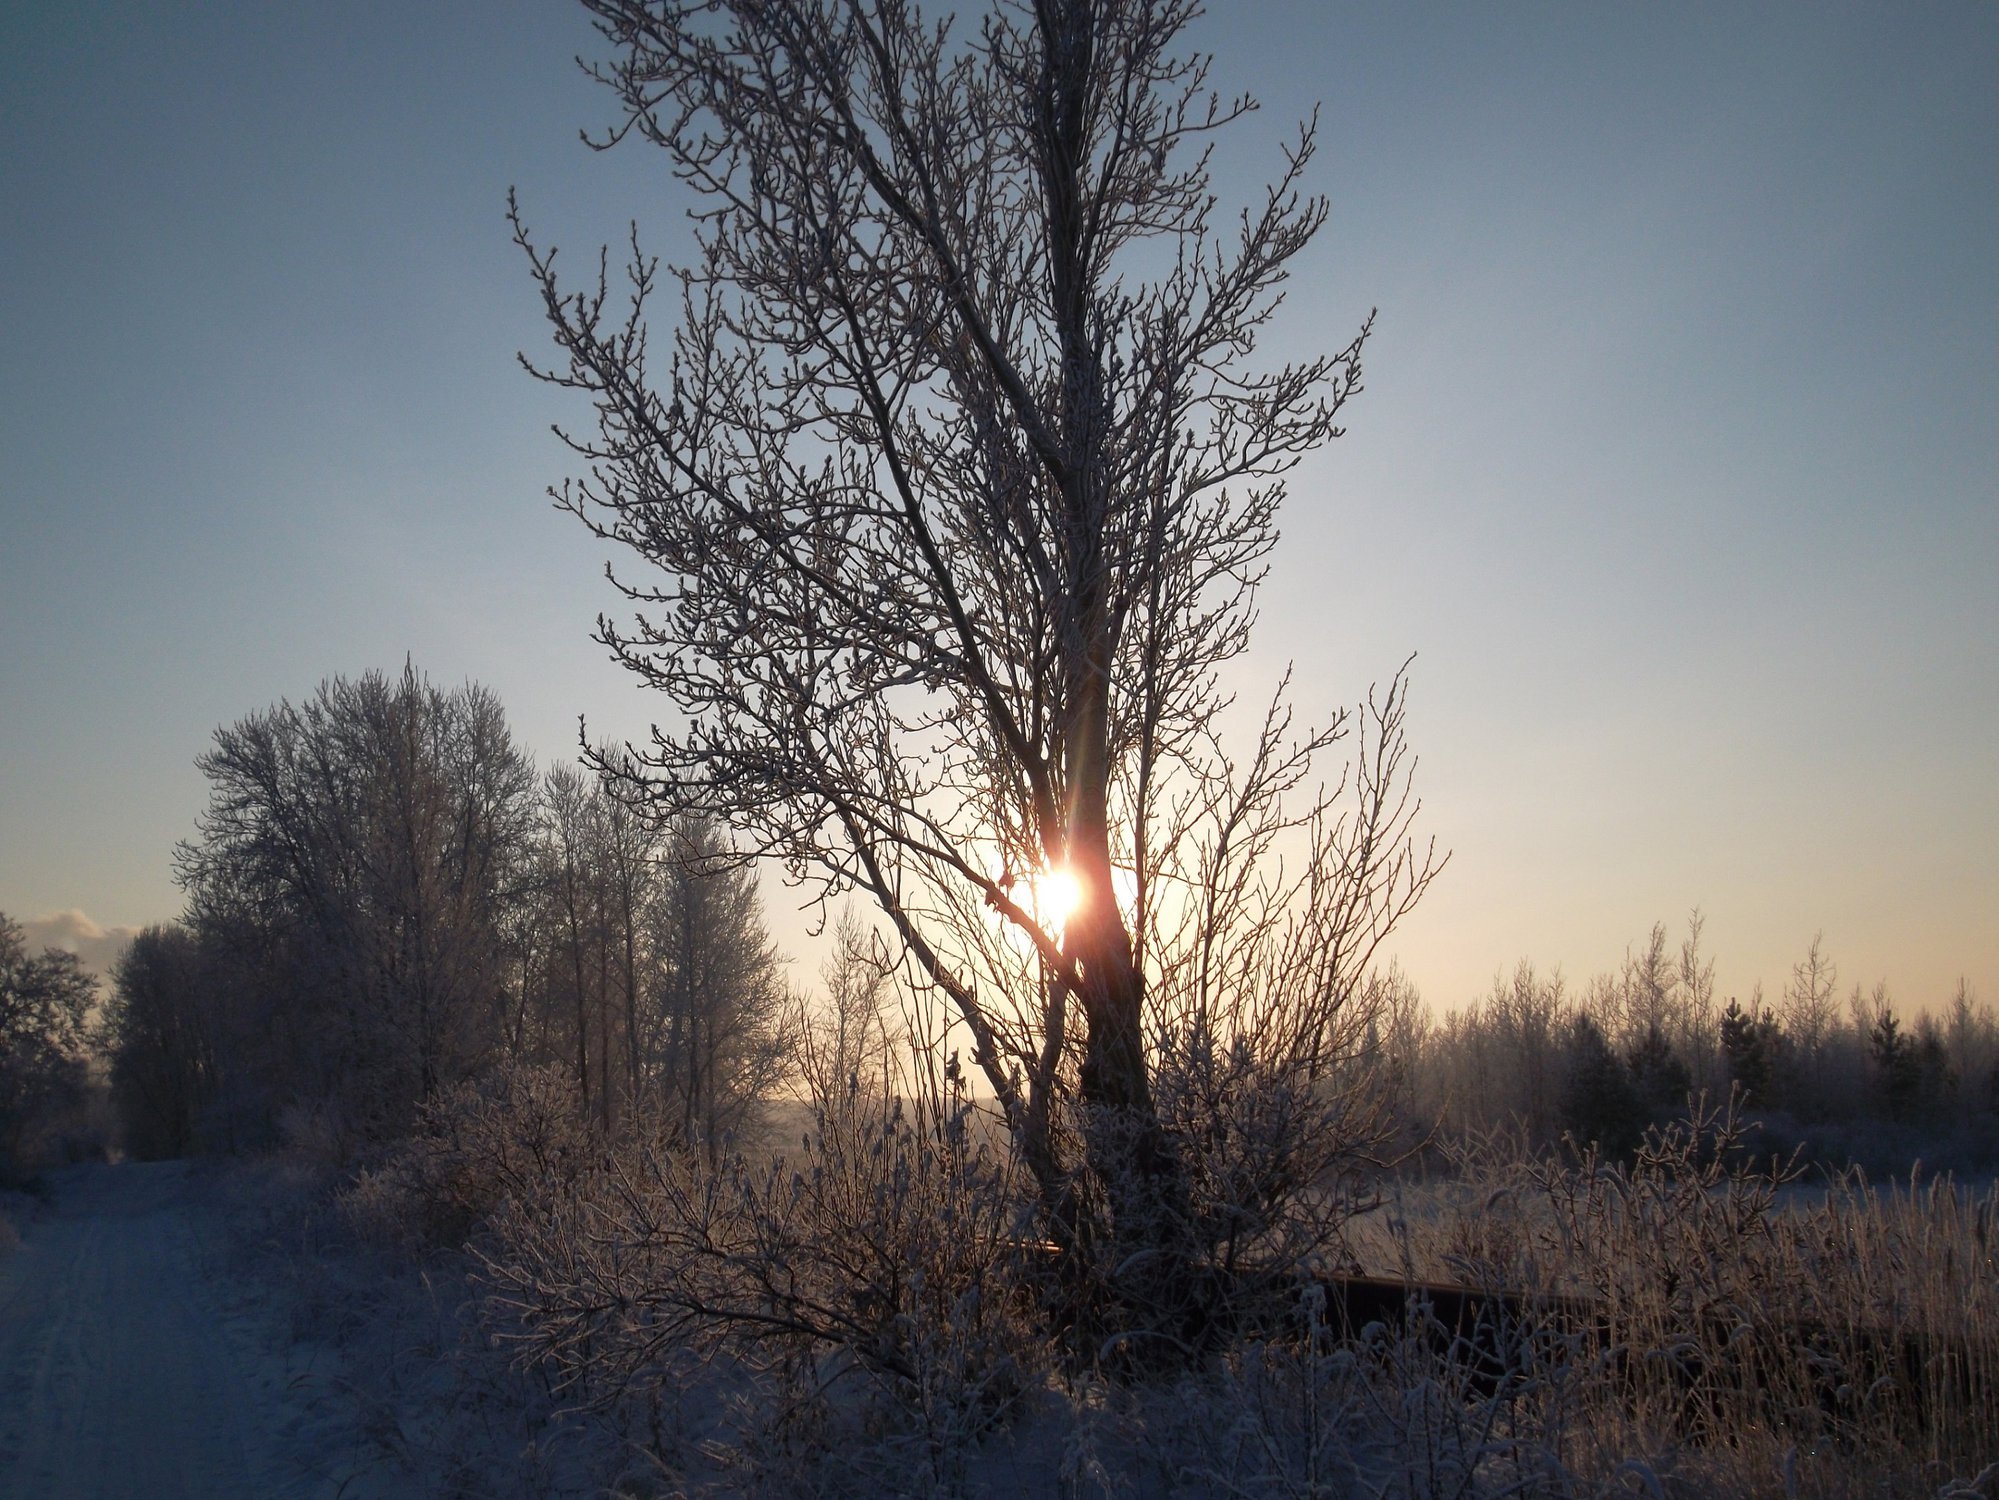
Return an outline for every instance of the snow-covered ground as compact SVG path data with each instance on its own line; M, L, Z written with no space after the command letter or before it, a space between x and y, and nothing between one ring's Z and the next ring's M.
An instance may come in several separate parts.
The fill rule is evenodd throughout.
M340 1383L312 1346L295 1343L267 1289L226 1269L224 1213L212 1178L181 1163L125 1163L71 1168L54 1177L52 1202L22 1230L19 1246L0 1255L0 1495L27 1497L309 1497L395 1494L339 1401L326 1398Z

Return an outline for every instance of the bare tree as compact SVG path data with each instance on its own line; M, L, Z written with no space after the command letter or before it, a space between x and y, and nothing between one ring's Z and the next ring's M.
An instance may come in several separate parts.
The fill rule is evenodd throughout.
M586 0L615 56L595 70L624 111L611 137L650 140L701 202L695 263L668 275L634 243L627 295L614 296L605 272L573 291L515 213L563 358L544 377L594 402L597 433L571 440L590 467L557 500L647 566L621 582L637 616L598 624L602 641L681 715L630 763L603 765L663 808L717 819L829 897L859 887L883 910L915 977L946 996L1038 1192L1043 1227L1073 1267L1116 1268L1127 1320L1170 1333L1147 1312L1222 1235L1235 1244L1281 1199L1298 1200L1295 1113L1229 1215L1208 1213L1182 1151L1196 1114L1245 1083L1335 1105L1360 1044L1352 1003L1381 938L1433 878L1438 860L1412 843L1401 679L1370 708L1352 781L1326 788L1319 762L1353 721L1296 728L1281 689L1243 754L1224 749L1225 668L1245 650L1289 469L1339 432L1369 324L1338 352L1271 369L1251 362L1293 265L1328 215L1299 185L1315 144L1308 124L1240 218L1216 220L1207 141L1255 106L1210 92L1205 59L1178 51L1193 0L1049 0L1002 6L970 25L929 21L901 0L784 0L775 4ZM648 317L661 292L678 303L669 345L651 340ZM1051 898L1056 871L1074 884L1074 904Z
M1720 1044L1720 1021L1714 1005L1714 960L1701 949L1705 918L1697 907L1689 914L1687 935L1681 946L1678 989L1680 1002L1675 1039L1690 1067L1693 1085L1697 1090L1719 1096L1725 1091Z
M196 1128L214 1093L215 1071L213 1031L202 951L191 933L177 925L155 925L141 931L115 966L113 993L104 1017L103 1035L110 1056L111 1095L120 1117L126 1151L142 1160L183 1155L195 1145Z
M548 909L552 942L547 976L551 990L565 988L578 1106L587 1117L594 1110L605 1133L613 1127L608 992L610 977L606 960L613 943L602 835L604 799L598 780L569 765L557 765L545 775L542 793L543 823L539 847L543 868L540 884ZM595 1089L591 1070L593 1034L597 1038Z
M650 971L645 940L646 908L656 885L660 852L656 830L629 802L608 796L602 799L599 834L603 872L603 899L608 929L615 939L606 962L607 988L616 990L623 1038L623 1105L629 1115L642 1110L648 1089L645 1037L647 1023L645 997ZM611 1064L607 1055L607 1079Z
M820 1108L830 1104L875 1108L915 1091L901 1064L908 1055L911 1028L892 1011L895 963L892 954L852 908L845 908L833 928L834 950L821 969L821 1003L815 1011L801 994L792 1027L799 1039L798 1074L807 1098Z
M524 1016L534 1018L515 1051L522 1060L562 1062L573 1082L578 1108L608 1139L636 1121L669 1139L713 1149L723 1136L745 1125L782 1070L783 1014L788 1006L779 959L765 927L756 883L714 828L689 817L656 827L595 774L557 765L543 779L536 853L536 904L526 941L537 957L526 983Z
M777 953L764 925L754 873L730 859L727 845L714 826L684 817L671 826L650 911L657 976L656 1052L660 1118L670 1136L715 1156L724 1137L743 1128L784 1071L789 1038L784 1022L791 1006Z
M96 993L96 983L74 953L48 947L38 956L29 953L21 926L0 912L0 1182L17 1170L36 1166L36 1136L57 1126L59 1115L73 1109L83 1090L86 1016Z
M1784 989L1781 1019L1786 1033L1796 1051L1796 1061L1800 1074L1797 1083L1807 1112L1824 1108L1827 1056L1838 1026L1837 967L1824 950L1823 934L1815 932L1805 958L1792 967L1792 976Z
M503 926L518 892L518 863L528 828L531 768L512 743L498 700L477 685L443 692L407 665L400 677L333 678L299 706L285 703L216 731L214 747L198 761L211 790L197 838L178 849L178 876L190 894L189 922L222 971L234 973L235 1013L217 1032L232 1054L223 1065L279 1107L288 1102L337 1103L364 1130L401 1129L418 1103L480 1067L499 1037L504 973Z

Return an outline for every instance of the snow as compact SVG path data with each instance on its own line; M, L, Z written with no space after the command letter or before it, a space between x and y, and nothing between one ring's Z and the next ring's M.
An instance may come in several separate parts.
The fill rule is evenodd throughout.
M51 1208L23 1228L20 1247L0 1256L0 1495L51 1497L391 1496L362 1441L323 1394L334 1386L312 1347L292 1343L270 1291L227 1270L224 1213L210 1178L183 1163L119 1163L70 1168L54 1177Z

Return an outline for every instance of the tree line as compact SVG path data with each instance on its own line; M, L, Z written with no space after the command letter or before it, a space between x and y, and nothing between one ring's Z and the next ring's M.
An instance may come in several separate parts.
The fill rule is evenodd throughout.
M307 1138L338 1153L408 1134L440 1093L508 1063L559 1064L579 1112L609 1135L643 1119L650 1130L687 1143L711 1142L742 1126L782 1065L788 996L750 871L731 861L723 835L702 821L642 819L603 779L563 764L540 773L513 740L498 698L480 685L441 689L408 664L401 673L330 679L297 705L287 701L221 728L199 762L209 802L175 861L188 906L180 922L144 930L119 964L106 1022L111 1084L132 1153L145 1157Z
M1763 1127L1764 1149L1802 1148L1810 1159L1895 1173L1915 1162L1984 1173L1999 1164L1999 1014L1961 979L1941 1006L1899 1007L1886 982L1843 984L1820 934L1770 999L1759 981L1747 999L1717 997L1713 962L1703 947L1703 920L1696 910L1676 946L1662 923L1629 951L1620 969L1577 986L1524 960L1471 1004L1435 1015L1399 977L1388 982L1381 1040L1396 1082L1398 1106L1413 1133L1452 1142L1506 1133L1537 1150L1565 1139L1629 1160L1647 1128L1685 1117L1691 1096L1725 1100L1733 1090Z

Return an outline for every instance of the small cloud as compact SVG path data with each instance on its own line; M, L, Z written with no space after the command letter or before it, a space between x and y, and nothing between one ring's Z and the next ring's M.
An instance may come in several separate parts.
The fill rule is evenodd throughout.
M25 945L30 952L38 952L45 948L55 948L75 954L86 969L99 976L107 978L126 948L141 929L135 926L123 925L107 927L97 923L81 910L72 909L20 921Z

